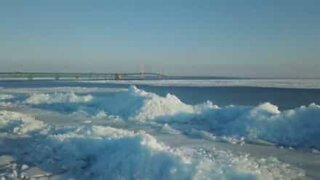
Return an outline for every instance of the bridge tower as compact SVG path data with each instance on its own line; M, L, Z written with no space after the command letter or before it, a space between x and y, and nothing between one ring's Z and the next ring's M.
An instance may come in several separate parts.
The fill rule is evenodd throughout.
M140 78L143 79L144 79L144 72L145 74L144 64L141 64L140 67Z
M115 76L115 80L121 80L121 78L122 78L120 74L116 73Z

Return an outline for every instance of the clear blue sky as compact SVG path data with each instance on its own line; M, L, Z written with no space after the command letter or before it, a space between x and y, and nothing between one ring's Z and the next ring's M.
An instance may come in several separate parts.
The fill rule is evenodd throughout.
M314 0L94 0L0 0L0 71L71 71L94 72L139 72L140 66L144 66L145 71L155 71L169 74L196 75L277 77L320 77L320 0Z

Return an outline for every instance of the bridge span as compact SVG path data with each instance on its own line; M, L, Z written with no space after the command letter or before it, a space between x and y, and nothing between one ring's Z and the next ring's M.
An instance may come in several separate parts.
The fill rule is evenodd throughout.
M63 79L74 80L133 80L154 79L164 79L166 76L162 74L158 73L154 73L150 72L146 73L75 73L55 72L0 72L0 79L23 79L27 80L44 79L59 80Z

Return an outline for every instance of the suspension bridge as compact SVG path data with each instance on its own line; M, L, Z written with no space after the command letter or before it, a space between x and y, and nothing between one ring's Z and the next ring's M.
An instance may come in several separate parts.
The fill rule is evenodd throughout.
M166 76L162 74L158 73L146 72L148 73L76 73L54 72L0 72L0 79L23 79L28 80L43 79L60 80L64 79L73 80L133 80L154 79L164 79Z

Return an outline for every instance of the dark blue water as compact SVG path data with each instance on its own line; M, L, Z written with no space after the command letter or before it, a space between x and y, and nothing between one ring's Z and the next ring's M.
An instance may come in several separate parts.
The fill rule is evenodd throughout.
M303 89L281 88L272 88L250 87L177 87L161 86L137 85L138 88L164 96L168 93L174 94L184 102L190 104L198 104L209 100L216 104L221 106L233 104L234 105L256 105L265 102L269 102L276 105L281 109L289 109L312 103L320 104L320 89ZM122 88L126 88L130 85L106 83L89 83L73 81L40 81L0 81L0 87L7 88L24 88L28 87L32 88L47 87L97 87L106 88L111 87Z

